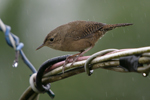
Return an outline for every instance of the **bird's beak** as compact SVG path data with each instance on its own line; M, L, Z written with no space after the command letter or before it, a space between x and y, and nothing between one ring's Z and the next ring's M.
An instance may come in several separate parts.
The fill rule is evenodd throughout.
M44 42L43 44L39 46L36 50L37 50L43 47L44 46Z

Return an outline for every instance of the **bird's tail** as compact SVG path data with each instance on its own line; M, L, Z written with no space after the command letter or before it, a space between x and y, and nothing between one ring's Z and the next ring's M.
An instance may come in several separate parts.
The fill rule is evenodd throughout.
M134 24L128 23L122 23L120 24L108 24L107 26L107 24L103 26L102 30L107 31L111 30L117 27L121 27L133 25Z

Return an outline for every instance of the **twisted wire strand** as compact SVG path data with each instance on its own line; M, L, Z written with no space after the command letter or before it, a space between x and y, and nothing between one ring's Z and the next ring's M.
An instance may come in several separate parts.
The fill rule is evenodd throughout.
M18 62L19 54L19 52L21 56L23 61L24 61L24 62L29 68L33 73L36 73L36 69L35 68L25 55L22 49L24 45L24 44L19 42L19 38L17 36L10 32L11 28L11 27L4 24L0 18L0 32L1 30L4 34L5 32L5 39L7 43L10 47L14 48L14 49L16 52L15 59L13 65L13 67L17 67L18 66Z
M120 63L119 62L117 58L119 58L125 56L133 55L138 54L142 54L142 57L139 58L139 63L142 64L146 64L146 66L141 66L137 68L137 73L142 73L143 76L147 76L150 71L150 64L149 66L150 60L150 53L147 52L150 52L150 47L145 47L141 48L130 49L122 50L117 50L111 53L106 52L109 53L100 57L97 55L98 57L95 58L95 55L94 53L94 59L91 61L90 61L90 64L93 64L92 69L103 68L109 70L111 70L119 72L130 72L120 67L118 67ZM63 67L63 61L62 64L58 64L60 66L55 67L56 63L55 65L51 66L54 68L48 71L43 76L42 83L45 84L55 82L72 76L85 72L84 65L85 63L89 63L89 62L86 62L88 58L91 59L92 56L87 56L86 59L79 61L75 62L74 65L71 65L71 63L67 64L64 73L62 73ZM112 51L116 49L114 49L109 49L105 51ZM24 95L22 94L21 98L25 97L28 95ZM96 54L100 54L102 53L96 53ZM26 93L26 92L27 91L23 92ZM105 54L104 51L103 53ZM29 88L30 90L30 87Z

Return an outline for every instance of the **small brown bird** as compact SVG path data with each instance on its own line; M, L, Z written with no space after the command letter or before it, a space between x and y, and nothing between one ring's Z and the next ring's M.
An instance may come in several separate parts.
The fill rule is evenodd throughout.
M100 38L108 31L113 29L117 27L120 27L132 25L133 24L128 23L116 24L105 24L97 22L89 21L74 21L60 26L50 32L46 37L42 45L37 48L36 50L37 50L44 46L47 46L54 49L64 51L77 51L81 52L68 57L65 62L64 66L68 63L69 59L73 59L73 63L72 64L81 56L92 48L93 48L95 44L98 40Z

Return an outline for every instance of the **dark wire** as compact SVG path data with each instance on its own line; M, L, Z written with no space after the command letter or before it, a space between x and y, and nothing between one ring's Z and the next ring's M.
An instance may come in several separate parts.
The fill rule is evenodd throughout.
M53 92L49 90L50 88L50 84L44 85L42 85L42 78L44 73L47 68L52 66L54 64L61 61L65 60L69 55L63 55L65 56L61 56L50 59L43 63L39 69L36 76L36 83L37 89L41 92L51 92L49 94L51 98L55 98L53 97L55 96Z

